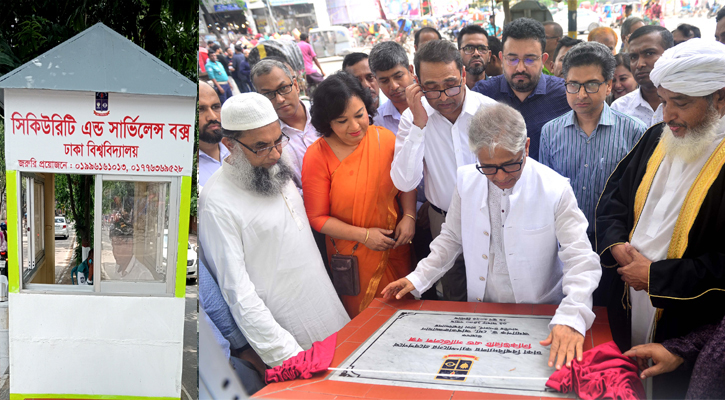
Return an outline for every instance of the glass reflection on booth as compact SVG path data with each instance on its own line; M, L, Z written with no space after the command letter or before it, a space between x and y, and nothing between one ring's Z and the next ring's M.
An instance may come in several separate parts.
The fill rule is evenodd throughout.
M103 225L101 243L101 280L132 281L149 281L164 282L166 278L165 257L168 245L164 239L164 233L168 232L169 218L169 182L140 182L103 180L102 199Z

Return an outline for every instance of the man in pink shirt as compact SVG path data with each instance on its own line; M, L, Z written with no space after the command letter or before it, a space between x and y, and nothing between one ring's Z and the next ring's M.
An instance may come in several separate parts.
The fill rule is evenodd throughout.
M301 33L298 45L302 53L305 66L305 70L308 83L311 85L319 84L323 80L325 75L315 53L313 48L309 43L309 37L307 33ZM316 65L317 69L313 66Z

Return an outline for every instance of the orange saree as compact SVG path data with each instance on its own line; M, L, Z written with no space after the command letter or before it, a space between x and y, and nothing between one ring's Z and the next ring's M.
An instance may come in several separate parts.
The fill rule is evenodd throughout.
M385 128L370 126L356 150L340 162L324 139L318 140L306 150L302 171L302 182L306 211L312 227L319 232L329 217L334 217L345 223L359 227L369 228L373 227L394 230L401 217L397 196L399 192L392 183L390 172L395 146L395 135ZM383 251L373 251L361 244L353 254L358 258L361 290L359 296L341 296L342 302L350 317L354 318L371 303L374 297L381 297L380 292L387 284L406 276L411 270L410 245L406 244L394 249ZM336 239L335 243L341 255L350 255L357 242ZM326 241L328 258L336 252L328 235Z

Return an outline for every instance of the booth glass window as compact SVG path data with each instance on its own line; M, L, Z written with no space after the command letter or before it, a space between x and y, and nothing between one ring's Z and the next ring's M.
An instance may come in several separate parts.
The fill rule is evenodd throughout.
M21 230L22 250L20 254L21 275L24 282L28 282L32 281L44 261L45 255L45 234L44 230L45 222L45 218L43 210L44 200L44 187L45 183L43 177L33 174L21 174L21 212L22 217L20 222Z
M170 182L128 181L104 180L102 184L101 206L102 212L101 252L100 260L101 281L146 282L166 282L167 269L170 195Z

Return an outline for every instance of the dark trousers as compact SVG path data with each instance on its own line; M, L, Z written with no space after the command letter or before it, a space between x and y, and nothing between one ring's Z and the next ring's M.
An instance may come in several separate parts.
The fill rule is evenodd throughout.
M251 86L248 80L246 79L242 79L235 77L234 76L234 80L240 92L241 93L245 93L252 92L254 91Z
M221 104L224 104L225 101L233 95L231 89L230 85L226 82L224 83L220 83L221 88L222 86L223 92L220 92L215 86L215 91L216 91L219 97Z
M443 291L443 300L452 301L459 301L463 302L467 301L467 284L465 264L463 254L460 254L454 263L453 267L440 279ZM442 224L445 222L445 216L437 211L432 207L429 208L430 229L434 240L440 233Z

